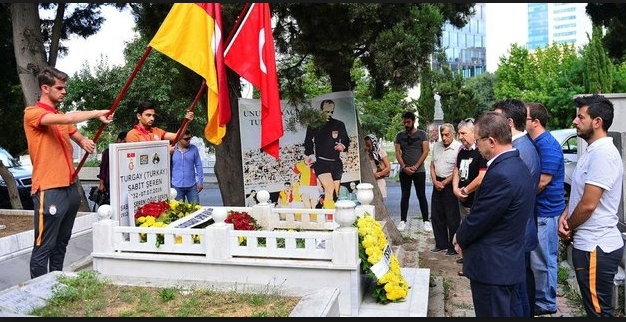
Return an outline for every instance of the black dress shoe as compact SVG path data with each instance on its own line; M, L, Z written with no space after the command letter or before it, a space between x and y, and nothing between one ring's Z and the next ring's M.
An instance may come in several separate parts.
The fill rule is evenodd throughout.
M462 264L463 262L463 258L460 258L456 260L456 263Z
M554 310L552 311L544 309L539 307L535 307L534 310L534 316L538 316L552 314L554 314L558 311Z

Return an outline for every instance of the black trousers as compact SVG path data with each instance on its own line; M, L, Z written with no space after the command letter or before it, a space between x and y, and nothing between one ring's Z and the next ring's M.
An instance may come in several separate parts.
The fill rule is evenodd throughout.
M518 287L515 285L500 285L486 284L471 280L470 285L474 307L475 315L477 317L519 317L518 305L520 300L518 292Z
M613 297L614 277L618 271L618 267L624 251L624 246L609 253L604 252L598 245L593 252L588 252L572 248L572 260L584 307L588 317L614 317ZM595 283L595 287L590 286Z
M434 188L433 189L431 197L431 219L436 248L454 250L452 242L453 237L457 230L460 224L460 211L457 199L453 192L452 184L448 184L440 191ZM437 181L441 181L439 177Z
M401 217L401 221L406 221L408 212L409 201L411 193L411 185L413 184L415 188L423 221L428 221L429 219L428 202L425 191L426 181L426 176L425 172L416 172L412 175L408 175L402 169L399 174L399 178L401 190L400 213Z
M33 195L34 209L34 230L35 238L30 261L30 269L31 279L45 274L49 271L61 271L63 267L66 249L70 239L75 220L80 204L79 184L73 184L68 187L48 189L37 193Z

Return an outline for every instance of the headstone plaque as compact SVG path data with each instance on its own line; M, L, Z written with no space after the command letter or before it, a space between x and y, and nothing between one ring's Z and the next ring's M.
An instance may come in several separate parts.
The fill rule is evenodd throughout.
M111 199L111 204L114 220L118 220L121 226L134 226L134 210L149 202L169 199L170 183L170 156L168 146L169 140L159 141L116 143L109 144Z

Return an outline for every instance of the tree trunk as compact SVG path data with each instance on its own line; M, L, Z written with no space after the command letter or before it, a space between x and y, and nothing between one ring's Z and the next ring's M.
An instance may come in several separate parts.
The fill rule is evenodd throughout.
M5 183L7 187L8 194L12 209L17 209L22 210L23 208L19 194L15 178L5 165L0 159L0 176Z
M241 158L241 140L239 118L239 113L238 98L231 95L231 103L232 117L230 123L227 124L227 130L225 135L221 144L216 146L216 160L214 169L224 206L241 206L245 205L245 192L243 191L243 166Z
M39 93L39 88L36 76L45 64L45 52L42 39L38 8L38 3L15 3L10 5L12 24L14 50L18 75L19 77L26 105L32 105L37 101ZM23 209L15 181L13 176L2 164L0 173L7 184L9 195L13 209Z
M18 75L19 77L26 105L33 105L38 99L40 92L37 80L38 73L47 65L46 60L46 53L43 44L41 30L40 18L38 10L38 3L15 3L10 5L11 10L14 50Z
M15 3L10 5L11 13L13 36L14 47L17 69L24 96L26 106L34 105L39 98L40 92L37 76L42 69L47 66L46 52L43 44L39 12L38 3ZM82 185L79 180L81 199L81 205L78 211L90 211L88 202L83 190ZM13 181L13 192L8 185L10 195L13 193L18 194L14 178Z
M387 221L386 230L391 241L392 245L398 245L403 243L403 238L390 216L375 178L374 173L371 169L370 161L367 152L365 148L365 144L363 139L366 133L362 133L360 122L357 116L357 130L359 143L360 157L361 182L373 184L374 198L372 202L375 208L375 219L379 221Z

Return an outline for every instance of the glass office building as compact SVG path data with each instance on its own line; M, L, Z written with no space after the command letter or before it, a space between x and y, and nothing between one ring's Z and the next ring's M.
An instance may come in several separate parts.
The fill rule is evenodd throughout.
M441 47L445 52L449 67L456 74L462 74L464 78L474 77L486 72L486 30L485 3L477 3L475 6L475 14L464 27L459 29L448 23L444 25L441 42ZM433 69L437 70L441 70L441 62L433 59Z
M591 34L592 26L591 21L585 11L586 3L528 3L528 36L527 49L532 50L549 47L552 44L573 44L580 48L588 42L587 33Z

